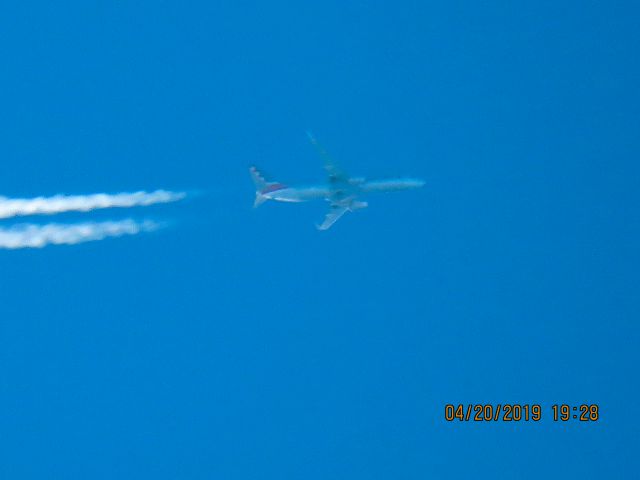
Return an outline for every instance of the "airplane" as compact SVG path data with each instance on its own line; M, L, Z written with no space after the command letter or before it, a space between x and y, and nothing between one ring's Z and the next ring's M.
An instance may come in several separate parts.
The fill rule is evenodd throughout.
M330 203L330 210L321 224L315 226L320 230L327 230L347 212L351 212L362 209L368 206L368 202L360 200L361 195L371 193L397 191L423 187L425 182L419 179L409 178L398 178L369 181L363 178L349 176L339 168L324 148L320 145L312 134L307 132L309 139L324 161L324 168L328 175L328 181L326 185L304 186L290 186L277 182L268 182L255 166L250 167L250 174L256 189L254 208L256 208L268 200L272 200L284 202L302 202L319 199L324 199Z

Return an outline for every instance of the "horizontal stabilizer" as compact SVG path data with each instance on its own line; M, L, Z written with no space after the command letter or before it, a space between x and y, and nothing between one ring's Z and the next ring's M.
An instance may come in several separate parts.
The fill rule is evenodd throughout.
M267 197L263 195L258 192L256 192L255 200L254 203L253 208L256 208L263 204L264 202L268 200L268 197Z

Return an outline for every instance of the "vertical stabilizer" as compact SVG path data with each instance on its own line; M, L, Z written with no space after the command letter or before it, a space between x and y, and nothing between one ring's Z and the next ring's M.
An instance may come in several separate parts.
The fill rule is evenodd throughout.
M256 195L253 207L256 208L266 201L269 198L263 194L270 189L270 187L278 184L275 182L267 182L263 176L254 165L250 169L250 173L251 177L256 189Z
M265 180L264 178L254 165L250 167L250 171L251 177L257 190L260 191L264 189L268 184Z

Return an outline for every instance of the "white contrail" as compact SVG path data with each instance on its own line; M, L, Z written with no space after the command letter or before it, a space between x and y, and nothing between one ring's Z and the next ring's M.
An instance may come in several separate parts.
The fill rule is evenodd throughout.
M148 220L140 222L130 219L118 221L93 222L70 224L61 224L53 223L41 225L33 224L17 225L5 228L0 227L0 249L40 248L50 245L72 245L85 242L100 240L110 237L118 237L126 235L133 235L143 232L156 230L162 226L155 222Z
M84 212L99 209L115 207L125 207L146 206L158 203L168 203L184 199L187 193L162 190L151 192L142 191L130 193L81 195L68 196L60 195L49 197L40 197L28 199L13 199L0 196L0 219L21 216L41 214L53 214L72 211Z

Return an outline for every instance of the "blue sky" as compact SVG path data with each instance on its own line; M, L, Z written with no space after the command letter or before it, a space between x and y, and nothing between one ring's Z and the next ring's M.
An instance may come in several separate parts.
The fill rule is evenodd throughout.
M8 197L166 189L203 192L184 202L135 210L61 215L60 222L136 217L171 222L164 231L77 245L0 252L0 477L5 478L321 478L630 478L637 471L638 325L638 180L639 56L638 7L629 2L296 2L66 2L25 2L3 6L0 19L2 195ZM326 233L312 227L325 214L326 204L268 204L255 211L247 167L256 163L273 179L285 182L322 180L321 162L303 133L309 128L346 170L358 176L410 175L426 179L423 190L369 198L370 208L345 217ZM538 423L445 423L445 403L542 403L544 419ZM602 419L594 424L553 422L550 407L556 403L599 403Z

